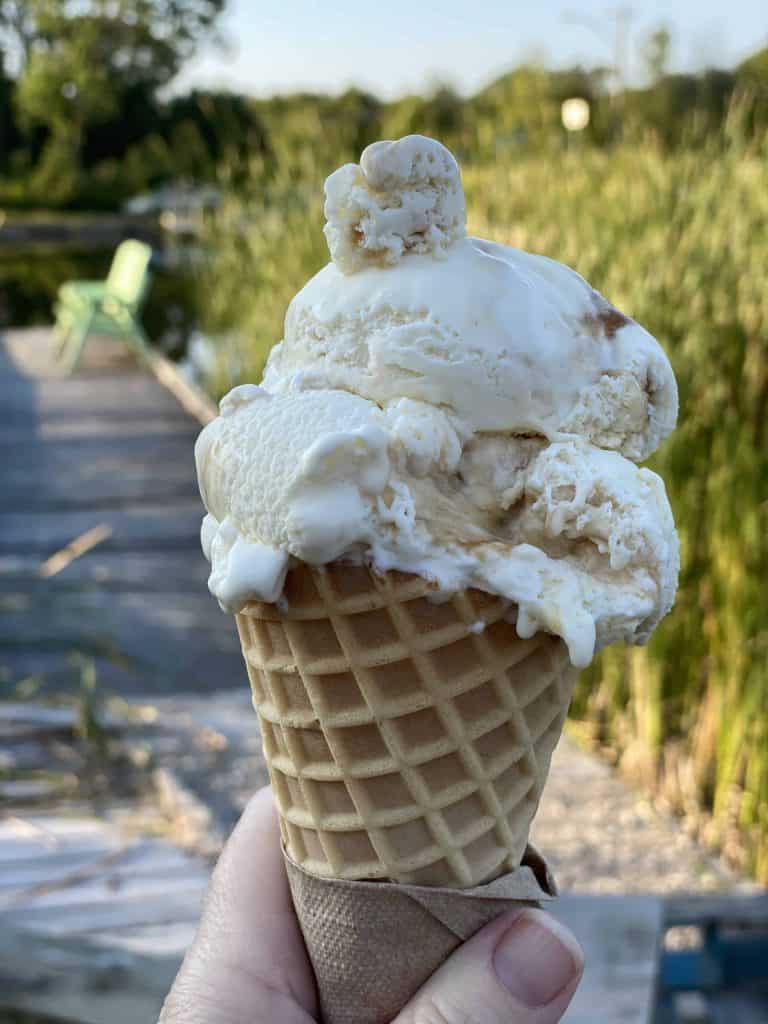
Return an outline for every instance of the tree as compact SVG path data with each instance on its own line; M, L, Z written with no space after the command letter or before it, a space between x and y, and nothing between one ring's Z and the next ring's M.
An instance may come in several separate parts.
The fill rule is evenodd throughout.
M642 54L650 82L655 85L667 74L672 42L672 37L668 28L661 26L651 33L647 39L642 49Z
M0 47L6 56L4 63L6 70L17 69L25 65L29 57L34 36L34 22L29 0L0 0Z
M35 49L50 50L71 39L80 27L95 25L102 34L102 55L106 54L110 70L121 79L138 80L156 87L169 81L213 28L227 0L0 0L0 43L5 51L10 52L21 76Z
M67 138L74 157L78 157L85 126L109 116L118 104L117 88L110 78L108 65L93 59L99 47L99 28L93 21L78 25L77 32L65 34L50 48L34 47L17 88L16 101L22 122L29 126L39 123L46 125L58 143Z
M764 137L768 131L768 47L764 47L752 55L738 66L735 73L736 79L735 101L732 105L733 109L729 114L730 128L745 137L752 138Z
M606 69L587 71L579 67L555 71L548 71L536 65L523 65L497 79L464 103L464 122L476 134L468 148L474 154L480 152L488 156L503 148L544 147L562 144L561 103L569 97L581 97L588 101L594 114L599 112L605 87ZM589 138L593 137L596 119L593 115L587 131Z
M0 0L0 29L5 47L15 51L19 67L17 104L20 116L27 125L42 124L49 130L51 143L61 151L65 140L77 162L86 129L119 110L127 93L138 91L150 97L170 81L202 40L210 33L227 0Z
M761 85L764 88L768 87L768 45L753 54L739 65L736 70L738 76L746 80L750 80Z

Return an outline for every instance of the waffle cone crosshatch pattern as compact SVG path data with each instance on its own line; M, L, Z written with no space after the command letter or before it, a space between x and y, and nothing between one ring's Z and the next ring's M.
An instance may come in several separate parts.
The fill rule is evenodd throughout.
M286 849L292 859L310 873L329 877L468 887L493 879L519 865L577 677L562 641L545 633L526 641L516 636L513 607L508 601L473 589L438 604L431 585L419 577L392 572L380 575L364 567L338 563L320 568L299 565L289 573L281 606L251 602L237 618Z

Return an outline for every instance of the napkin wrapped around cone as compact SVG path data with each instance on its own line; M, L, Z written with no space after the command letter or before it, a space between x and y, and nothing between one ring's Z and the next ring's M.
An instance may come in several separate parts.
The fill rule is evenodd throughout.
M489 883L464 890L393 883L339 880L310 875L285 855L286 867L294 904L317 982L322 1024L388 1024L449 955L481 927L515 906L536 906L556 896L555 884L541 855L529 845L520 867Z

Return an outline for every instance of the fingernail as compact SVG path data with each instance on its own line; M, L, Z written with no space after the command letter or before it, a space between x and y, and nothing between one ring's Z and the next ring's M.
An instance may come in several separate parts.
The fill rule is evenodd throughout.
M541 1007L549 1003L581 972L583 961L581 950L572 934L549 915L537 910L525 910L515 920L512 926L503 936L496 948L493 959L494 969L500 981L517 1001L527 1008Z

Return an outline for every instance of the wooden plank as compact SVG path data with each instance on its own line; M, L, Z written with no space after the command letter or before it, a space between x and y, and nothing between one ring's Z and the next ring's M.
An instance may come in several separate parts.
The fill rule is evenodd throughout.
M86 844L90 844L87 849L109 850L116 849L127 850L134 841L124 835L110 820L94 817L92 804L79 801L59 805L54 809L21 811L15 814L0 816L0 858L17 857L32 859L39 857L55 857L66 851L86 849ZM132 805L114 802L110 806L110 811L118 811Z
M79 469L90 477L121 471L124 465L136 469L143 465L156 466L165 462L185 461L189 470L194 465L192 447L196 433L178 429L158 437L133 433L128 437L114 426L112 432L106 436L82 438L70 440L62 439L42 442L31 436L25 441L0 445L0 457L5 468L19 470L37 461L50 471L69 471Z
M76 671L68 662L73 649L117 663L123 671L112 675L123 693L141 693L206 690L246 679L234 624L204 592L185 594L134 594L122 592L111 595L107 602L100 593L61 595L62 600L36 608L41 618L23 612L0 615L0 661L15 678L40 671L76 682ZM57 653L59 657L41 666L38 653ZM99 684L108 685L108 678L97 665Z
M27 466L20 474L10 470L4 476L3 483L7 497L18 506L40 513L87 509L97 512L103 509L127 509L145 501L164 503L193 500L198 496L197 486L183 466L177 463L148 472L146 468L92 479L84 478L82 471L74 471L67 480L66 473L46 478L47 471L37 473Z
M99 591L56 593L36 602L35 615L28 614L27 609L6 611L0 618L0 645L22 647L32 643L42 648L65 645L76 647L84 643L90 635L113 639L117 650L142 649L135 644L137 630L145 633L147 644L151 645L153 634L183 634L192 630L210 633L235 633L233 619L225 616L207 592L180 593L132 593L128 591L111 594L107 602Z
M200 499L190 498L169 502L149 502L132 508L94 511L66 510L59 512L0 512L0 553L40 552L47 555L60 548L98 523L105 522L113 528L113 535L104 545L104 549L113 551L162 549L167 550L199 550L199 533L203 510Z
M204 392L189 381L180 371L178 366L159 353L151 353L151 367L158 380L176 397L182 407L203 426L215 419L218 414L218 406Z
M0 372L11 372L36 379L51 378L67 381L73 379L62 364L55 359L51 344L52 332L49 326L6 330L0 334ZM129 347L122 340L103 336L92 336L86 348L86 356L76 376L88 376L92 379L100 375L121 373L138 375L146 372Z
M35 776L28 775L24 778L0 779L0 805L11 809L18 806L29 806L35 804L50 804L62 798L76 794L78 787L78 777L71 773L40 773Z
M19 927L29 927L39 931L33 912L47 910L53 919L61 912L79 908L83 910L83 930L94 930L87 923L87 908L98 908L105 904L112 908L121 904L155 902L163 902L167 895L195 892L200 899L207 887L211 869L201 861L163 860L159 857L154 858L133 868L123 868L119 863L112 868L98 861L85 863L79 870L83 877L57 879L54 875L32 886L2 891L0 914L17 921Z
M71 740L78 723L79 711L73 704L60 707L28 702L22 703L11 700L0 702L0 741L5 749L14 749L18 743L24 744L35 738L42 738L50 740ZM100 718L102 727L110 731L126 726L127 721L126 717L120 718L105 711ZM48 759L44 754L36 761L39 769L44 767ZM39 743L35 749L42 751Z
M133 886L128 899L114 893L105 893L102 899L95 897L89 902L73 900L71 905L33 907L25 909L23 927L38 937L63 937L130 927L176 923L184 921L194 922L199 919L205 888L198 877L187 882L184 878L176 889L166 881L153 883L145 879L146 887ZM0 910L0 932L19 928L18 916Z
M0 518L0 672L10 683L30 675L44 674L46 688L71 687L76 674L66 661L72 649L95 656L100 682L126 693L169 691L181 687L195 691L244 678L233 623L219 612L205 585L209 570L200 552L199 529L204 509L197 493L192 448L200 427L148 369L111 361L110 346L95 338L88 346L101 368L67 376L51 360L48 331L6 332L0 343L0 492L4 496ZM48 581L39 581L39 563L102 523L112 531L109 538ZM11 433L3 444L3 427L10 427Z
M142 956L125 949L105 948L99 944L70 936L41 943L37 937L23 930L0 930L0 989L5 1004L29 1012L77 1021L81 1024L132 1024L155 1021L178 968L181 956Z
M4 772L8 773L28 771L36 769L42 764L47 763L48 755L45 745L35 738L20 741L16 737L12 742L4 741L0 747L0 773Z
M25 380L66 382L75 379L88 379L92 381L107 380L120 375L128 377L146 374L146 369L119 340L92 337L87 347L87 358L79 366L76 374L71 375L63 364L58 362L47 339L42 346L29 346L25 340L17 344L15 331L0 333L0 377L17 377ZM52 338L51 329L43 332L48 340Z
M15 375L29 379L57 378L68 379L69 375L65 366L56 359L51 328L40 327L28 329L12 329L0 332L0 375ZM131 358L124 345L117 339L103 337L92 339L94 343L90 351L87 370L94 373L140 372L141 368L135 358Z
M653 1012L662 932L662 909L660 900L654 897L569 895L559 898L551 907L551 912L569 927L578 939L585 953L585 974L571 1006L563 1018L564 1024L595 1024L596 1020L616 1024L650 1024Z
M0 425L21 425L43 421L66 419L75 420L87 409L90 415L109 417L116 423L125 418L135 420L160 414L178 417L180 421L191 422L189 418L176 401L162 386L142 373L98 378L98 384L84 376L73 377L65 380L49 379L32 382L20 377L12 388L3 387L4 404L0 408Z
M70 729L75 725L77 718L77 711L71 705L62 707L36 704L24 702L4 701L0 704L0 736L7 738L15 734L14 729L19 726L33 726L36 732L41 729L52 730Z
M0 360L0 390L4 373L39 378L53 377L59 379L63 377L63 369L51 360L50 331L34 329L7 332L4 341L0 346L4 351ZM151 370L165 391L173 395L179 408L185 410L191 418L199 423L207 423L217 415L217 405L203 392L186 378L177 365L158 352L152 350L149 354ZM113 366L119 367L123 374L142 369L136 365L135 357L124 343L113 339L94 338L89 341L81 368L93 380L95 366L102 374Z
M61 878L71 872L77 871L104 858L117 855L125 849L124 839L114 836L103 840L97 845L91 844L91 848L84 847L56 846L50 849L42 849L31 842L23 843L0 839L4 848L0 859L3 863L0 884L3 900L7 899L9 891Z
M72 666L70 659L71 651L61 648L49 651L29 648L11 649L0 647L0 677L6 690L11 692L12 684L35 677L44 682L48 693L59 689L72 693L78 682L77 669ZM118 661L96 650L94 645L90 645L88 652L93 659L100 688L113 693L127 693L158 692L158 680L151 677L141 686L142 679L139 670L125 659Z
M147 445L131 453L122 453L117 445L105 445L99 457L89 458L87 451L79 460L76 453L62 458L56 451L41 453L41 458L30 458L23 462L7 462L2 475L3 493L10 506L22 507L39 512L57 508L86 509L132 505L149 501L198 500L198 490L192 463L192 440L185 444L171 447Z
M174 722L174 724L190 728L197 727L201 729L210 728L222 730L228 735L233 732L241 736L254 736L256 719L253 715L253 709L250 689L236 686L226 689L217 690L215 703L208 699L190 694L184 694L158 698L152 703L160 719Z
M26 859L33 860L42 857L46 859L50 854L45 851L73 851L81 855L96 858L113 851L112 838L99 832L94 834L78 833L67 838L60 836L41 837L37 839L31 837L14 839L0 838L0 870L5 874L13 863ZM47 847L46 842L54 844Z
M245 688L248 684L244 663L235 636L225 631L190 638L182 632L172 635L144 637L137 631L134 635L138 642L127 649L109 651L109 644L101 637L86 638L81 651L95 658L99 687L123 695L149 699L174 692L206 693L240 683ZM70 689L77 683L75 672L69 662L72 647L61 646L55 650L40 652L24 648L14 651L0 649L0 669L13 681L41 674L49 686ZM152 641L151 649L146 647L147 638Z
M174 920L168 915L166 904L178 897L193 908L192 920L198 915L209 876L208 870L197 864L182 868L177 866L170 871L159 870L138 875L103 870L102 874L86 881L70 885L52 887L50 891L24 896L23 902L11 901L9 896L0 908L0 921L4 917L9 925L32 929L39 934L63 934L65 926L77 934L112 927L113 915L117 915L122 922L129 913L134 924L143 924L149 907L153 904L161 911L161 920Z
M240 684L247 690L248 682L242 657L238 651L222 652L215 643L195 645L182 660L173 649L174 645L169 641L170 652L165 660L146 664L117 663L104 656L94 655L99 686L109 692L150 700L174 692L209 694L218 688ZM47 686L71 690L77 681L66 650L42 653L28 650L9 652L0 649L0 670L12 681L38 675L44 678Z
M21 890L43 885L58 887L82 873L99 872L108 879L117 879L118 883L128 874L134 878L150 875L159 877L186 872L194 862L189 855L164 841L153 839L144 839L127 843L122 837L115 836L111 845L95 855L93 850L74 849L54 850L40 856L22 858L5 863L0 881L1 899L6 902L18 898Z
M156 409L153 415L146 417L104 415L86 408L76 417L51 420L37 420L34 424L34 440L39 443L80 439L102 438L113 435L124 437L144 436L152 437L183 433L194 439L200 429L181 409L177 412L167 409L162 416ZM6 425L0 435L0 448L21 443L28 443L32 440L28 423L17 422L16 424ZM0 380L0 392L3 384Z
M0 593L27 595L49 595L54 592L97 588L101 591L126 590L144 592L194 592L207 593L207 579L211 568L203 557L192 557L189 551L125 552L112 552L96 549L72 563L56 576L46 580L37 576L41 560L39 556L12 553L0 556Z
M59 841L78 842L78 850L57 851L13 864L17 880L39 881L41 868L46 889L23 893L23 902L0 912L0 988L3 1004L36 1013L62 1014L82 1022L125 1024L139 1020L155 1020L197 923L209 873L208 864L181 852L161 840L145 840L126 850L113 849L120 840L116 831L92 819L64 819L42 814L17 823L10 819L0 823L0 853L7 850L9 836L28 844L27 833L36 830ZM82 842L96 839L106 846L108 855L120 855L116 862L83 861ZM65 884L74 871L82 874L71 884ZM86 934L93 929L94 941Z
M37 812L0 818L0 841L5 849L8 842L15 839L21 842L29 842L31 836L35 841L37 850L51 848L51 843L79 843L91 837L102 837L112 835L113 831L103 822L93 817L90 813L85 814L82 807L59 808L56 814ZM4 854L0 850L0 858Z

